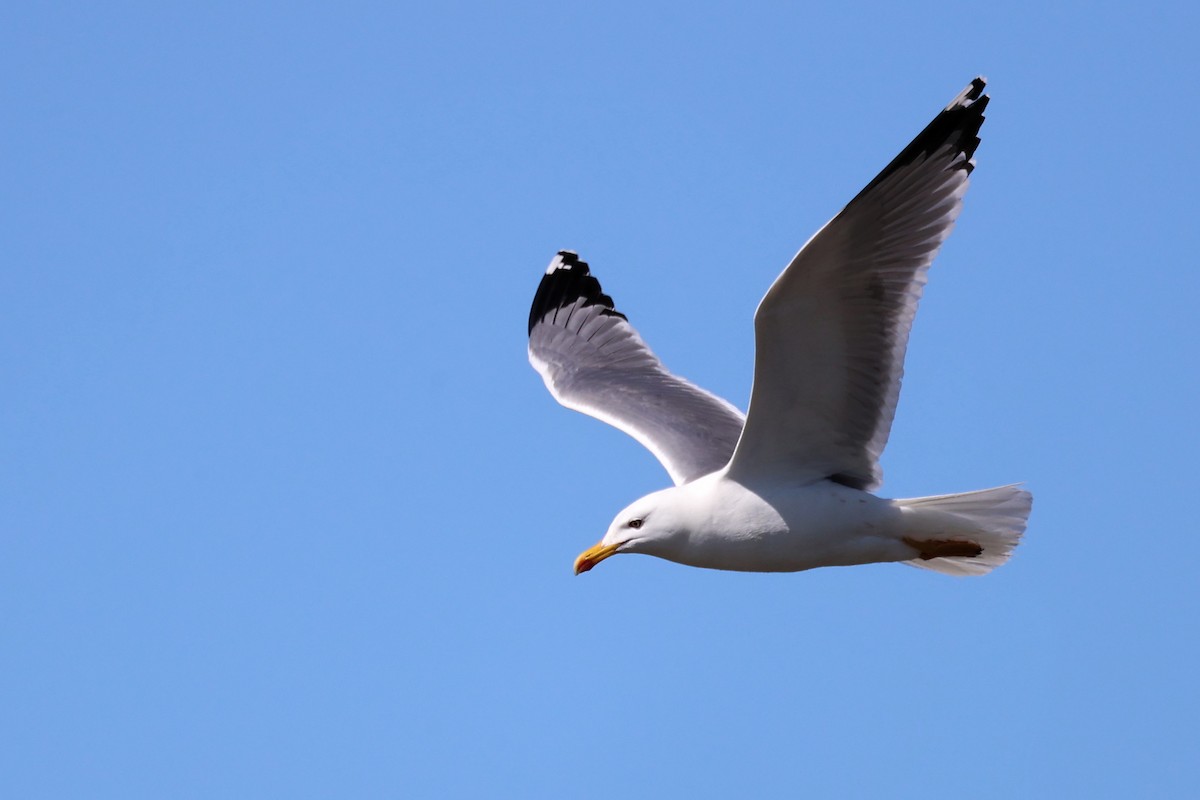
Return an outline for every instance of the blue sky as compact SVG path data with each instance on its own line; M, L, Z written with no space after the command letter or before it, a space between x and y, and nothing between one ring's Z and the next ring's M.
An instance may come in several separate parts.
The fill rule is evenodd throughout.
M1197 541L1192 470L1197 444L1196 29L1194 6L1102 3L1009 3L977 12L957 4L308 4L27 4L6 10L1 35L4 175L0 198L0 370L7 390L0 415L0 773L11 797L882 797L1193 796L1197 754ZM617 431L556 406L525 360L525 316L542 269L558 248L576 248L668 366L744 407L750 389L753 307L791 255L977 73L988 75L993 97L964 214L934 267L911 341L900 407L884 462L886 496L934 494L1024 480L1036 496L1029 532L1014 561L985 579L959 580L889 564L767 577L692 570L645 557L619 557L576 579L570 565L627 502L668 482L654 458Z

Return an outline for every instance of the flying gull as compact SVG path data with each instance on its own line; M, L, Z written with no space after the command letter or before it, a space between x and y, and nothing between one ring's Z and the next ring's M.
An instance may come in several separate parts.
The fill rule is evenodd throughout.
M756 354L749 414L667 370L573 251L561 251L552 260L538 288L529 317L529 358L558 402L624 430L649 449L665 467L675 485L639 499L617 515L602 540L576 558L576 575L618 553L643 553L691 566L728 570L776 572L879 562L901 562L953 575L980 575L1007 561L1024 532L1033 498L1016 485L957 494L889 500L870 493L881 483L880 460L895 412L909 333L929 266L960 212L987 103L984 78L977 78L836 216L808 240L769 289L755 313Z

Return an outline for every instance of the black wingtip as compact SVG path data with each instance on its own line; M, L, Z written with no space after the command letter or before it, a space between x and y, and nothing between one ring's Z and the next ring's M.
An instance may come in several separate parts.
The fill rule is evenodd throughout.
M552 261L541 280L531 307L527 332L532 333L535 325L549 313L570 305L583 298L583 306L597 305L605 309L604 313L626 319L625 315L615 310L612 298L604 293L597 279L591 275L588 263L579 259L578 254L570 250L560 250Z
M984 76L977 76L957 97L948 104L944 111L950 111L956 108L969 105L980 98L984 89L986 88L987 80ZM983 102L985 106L988 98L984 97Z
M955 146L964 158L954 166L970 173L974 167L973 156L981 140L978 135L985 118L983 113L991 97L983 93L987 83L986 78L979 76L974 79L940 112L904 150L860 192L859 196L865 194L899 168L948 145Z

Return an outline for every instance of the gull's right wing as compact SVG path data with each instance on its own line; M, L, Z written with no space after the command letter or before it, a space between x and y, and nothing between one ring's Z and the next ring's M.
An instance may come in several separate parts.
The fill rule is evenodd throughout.
M569 250L557 253L543 277L533 301L529 321L529 359L554 397L563 405L609 423L635 438L658 458L676 484L685 483L726 466L743 429L744 415L728 402L669 372L603 291L585 263Z

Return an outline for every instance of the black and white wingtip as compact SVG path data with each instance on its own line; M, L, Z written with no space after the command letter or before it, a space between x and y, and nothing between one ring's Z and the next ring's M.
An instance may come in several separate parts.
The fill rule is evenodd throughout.
M547 269L539 285L532 304L529 320L529 333L533 332L534 327L549 314L557 314L557 310L573 306L582 299L581 306L600 306L602 314L627 319L624 314L616 311L612 298L604 293L597 279L591 275L587 262L580 260L574 251L564 250L557 253Z
M985 118L983 113L990 99L989 95L983 94L986 84L986 78L978 76L940 112L913 141L892 160L858 195L864 195L899 169L949 146L955 150L950 169L961 169L969 174L975 167L973 156L980 142L979 132Z
M924 152L931 152L939 147L939 142L954 143L965 158L963 168L970 172L975 166L973 156L980 142L979 131L985 118L983 113L991 97L982 93L986 87L986 77L978 76L943 110L917 138L914 143L920 142L923 137L928 137Z

